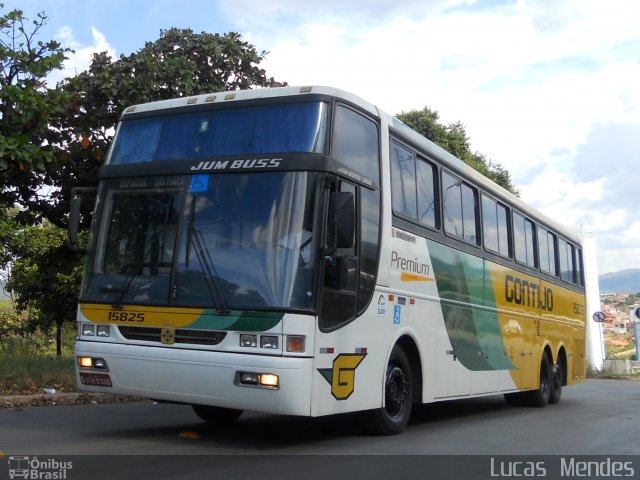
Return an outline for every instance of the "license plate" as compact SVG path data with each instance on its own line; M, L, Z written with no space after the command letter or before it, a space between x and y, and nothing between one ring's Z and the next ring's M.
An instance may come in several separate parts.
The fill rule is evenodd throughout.
M87 385L95 386L112 387L112 382L108 374L96 373L92 373L80 372L80 380L82 384Z

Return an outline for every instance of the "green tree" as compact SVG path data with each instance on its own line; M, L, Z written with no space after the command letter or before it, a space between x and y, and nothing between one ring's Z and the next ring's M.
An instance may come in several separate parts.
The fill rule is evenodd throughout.
M41 225L23 226L15 222L13 231L3 231L3 258L12 264L6 287L12 294L17 314L28 313L28 329L33 330L39 327L44 331L48 331L54 326L56 330L56 354L61 355L61 335L63 323L74 321L77 303L77 295L82 269L79 255L69 250L65 245L66 231L46 221ZM7 318L5 323L9 326L12 319Z
M425 106L422 110L414 110L398 114L397 118L407 125L469 165L482 174L517 196L518 192L513 183L509 172L499 164L487 159L483 153L471 152L470 141L463 124L459 122L445 125L439 122L439 114Z
M56 41L42 42L37 39L39 32L46 23L46 16L42 12L31 22L24 16L22 11L15 9L0 15L0 207L13 207L15 203L23 206L22 216L28 217L30 213L49 210L49 206L42 196L42 186L47 184L46 171L55 162L56 154L48 140L51 136L49 129L52 119L67 110L67 96L63 91L46 87L46 78L51 72L61 67L69 50L64 48ZM0 12L5 6L0 3Z

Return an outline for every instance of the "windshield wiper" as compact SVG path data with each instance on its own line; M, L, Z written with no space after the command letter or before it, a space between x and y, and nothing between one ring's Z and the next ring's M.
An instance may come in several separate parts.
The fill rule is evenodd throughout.
M126 273L125 279L119 288L102 288L101 291L107 293L117 293L119 294L112 304L113 308L119 309L123 308L122 302L130 287L136 275L137 269L142 268L156 268L171 267L173 264L166 262L131 262L126 264L121 268L120 273Z
M207 286L216 306L217 311L222 315L226 315L230 314L230 311L226 305L222 294L214 276L218 276L209 251L205 244L202 233L198 230L194 228L190 232L189 241L193 243L194 249L197 257L204 270Z

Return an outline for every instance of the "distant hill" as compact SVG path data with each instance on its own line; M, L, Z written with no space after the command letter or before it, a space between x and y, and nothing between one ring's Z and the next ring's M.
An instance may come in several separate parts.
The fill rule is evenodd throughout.
M600 293L636 293L640 292L640 269L628 269L617 272L613 272L599 276L599 285Z

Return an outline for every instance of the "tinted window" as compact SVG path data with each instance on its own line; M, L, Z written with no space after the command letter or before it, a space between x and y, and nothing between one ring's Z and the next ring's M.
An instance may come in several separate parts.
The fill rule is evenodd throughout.
M575 283L575 260L574 247L563 239L559 239L559 252L560 274L562 279L571 283Z
M503 205L488 197L483 194L482 199L483 225L483 232L484 244L487 249L507 257L509 256L508 231L508 209Z
M579 247L577 250L577 264L576 262L577 271L578 285L583 286L584 286L584 273L583 264L582 251Z
M109 164L126 164L144 162L204 158L228 155L296 152L325 153L326 111L326 103L313 102L226 109L175 115L160 115L156 117L130 120L124 120L120 125L109 160Z
M509 245L509 225L508 221L509 211L507 207L499 204L497 206L498 234L499 248L498 253L506 257L510 257L511 255Z
M435 200L436 196L434 171L434 167L429 163L419 158L417 164L417 195L418 221L423 224L432 227L436 227L436 204Z
M516 260L535 269L536 263L535 264L534 232L534 226L532 222L514 211L514 247Z
M557 275L556 260L556 238L554 234L541 227L538 230L539 258L540 269L544 272L553 275Z
M336 110L335 115L333 139L333 156L346 166L374 181L379 183L379 150L378 129L374 122L355 111L339 105Z
M462 184L461 189L462 197L464 240L470 243L477 243L477 222L476 215L477 207L476 190L465 184Z
M396 143L392 143L390 155L391 165L391 178L392 202L394 211L400 214L413 219L417 219L416 187L416 160L414 154Z
M361 234L360 243L360 277L358 301L358 311L361 312L367 307L371 299L375 286L375 278L377 270L377 263L380 209L380 192L376 190L371 190L361 187L361 200L360 204L361 214L361 223L360 230Z
M476 219L477 203L477 198L475 190L458 179L443 171L442 178L442 185L445 232L449 234L457 237L467 242L476 244L477 240L477 223Z

